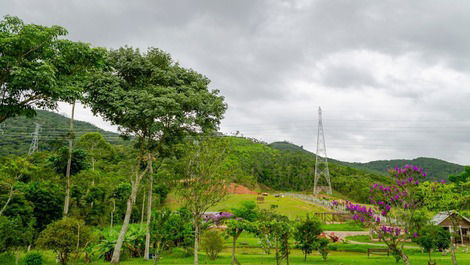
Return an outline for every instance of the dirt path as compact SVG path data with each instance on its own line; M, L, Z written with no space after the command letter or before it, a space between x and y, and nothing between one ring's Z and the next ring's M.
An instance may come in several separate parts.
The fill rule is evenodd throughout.
M333 233L343 239L347 239L345 238L351 236L364 235L369 235L369 231L326 231L324 232L328 234ZM354 244L365 245L376 246L381 247L385 247L387 246L383 243L382 243L360 242L348 239L348 243ZM419 247L415 246L405 246L405 248L412 249L419 249Z

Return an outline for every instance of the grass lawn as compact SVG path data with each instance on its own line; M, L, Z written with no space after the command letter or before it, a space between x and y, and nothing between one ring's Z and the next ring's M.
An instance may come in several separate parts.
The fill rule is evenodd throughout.
M292 249L289 261L293 265L313 265L317 264L338 265L392 265L396 264L394 258L381 255L375 255L368 258L366 252L371 246L363 244L340 243L330 243L329 247L330 251L327 261L323 261L320 255L316 251L304 261L303 255L301 251L297 249ZM238 244L236 252L239 260L243 265L266 264L275 264L274 251L267 256L259 246L258 239L251 234L243 232L238 240ZM188 265L193 264L193 258L181 249L176 249L169 253L165 253L158 264L165 265L175 264ZM230 239L226 239L224 249L217 260L209 260L203 251L200 252L200 265L217 264L230 264L231 256ZM423 254L420 249L405 249L413 265L427 265L427 254ZM432 257L436 260L438 265L451 265L450 255L444 256L440 253L433 253ZM464 253L464 249L460 248L457 253L457 256L459 264L470 264L470 252ZM153 264L153 261L145 261L141 258L136 258L132 259L125 259L120 263L123 265ZM55 254L51 251L42 251L45 261L42 265L55 265ZM14 260L7 262L0 257L0 265L14 265ZM96 260L88 264L95 265L104 265L109 263ZM352 237L357 241L362 239L358 237ZM83 261L77 264L84 265ZM294 246L293 240L290 246Z
M369 259L365 253L351 252L331 251L327 261L323 261L317 252L309 256L305 262L302 253L298 250L293 250L289 260L292 265L302 264L309 265L319 264L338 265L392 265L397 264L393 257L381 256L371 256ZM261 249L243 249L237 249L237 257L242 265L269 264L275 264L274 254L268 255L262 253ZM175 264L188 265L193 264L193 257L182 257L179 254L165 255L158 264L164 265ZM230 264L230 249L225 249L217 260L209 260L204 253L200 253L200 264ZM412 265L427 265L427 254L422 254L417 251L408 250ZM450 256L443 256L439 253L434 253L433 257L439 265L451 265ZM139 258L121 261L121 265L153 264L152 260L146 262ZM459 264L470 264L470 254L458 253L457 257ZM46 258L44 265L56 265L53 253L48 251L44 253ZM99 265L110 264L103 261L93 261L90 265Z
M324 224L322 225L322 229L325 231L365 231L368 229L366 228L354 223L343 223L341 224Z
M277 205L276 212L283 215L288 216L292 221L298 217L304 217L308 214L313 215L314 212L325 212L330 210L310 204L298 199L286 197L282 198L277 198L271 195L265 197L264 202L257 205L263 209L267 209L271 208L271 205ZM258 195L244 194L229 194L226 199L217 205L209 209L209 211L231 211L231 209L239 207L243 201L255 201ZM182 205L180 203L175 194L170 194L164 205L172 209L176 209Z
M371 243L380 244L385 244L376 240L370 240L369 236L365 235L358 235L356 236L349 236L345 238L348 240L359 242ZM417 247L418 246L416 243L410 242L405 242L405 246L413 246Z

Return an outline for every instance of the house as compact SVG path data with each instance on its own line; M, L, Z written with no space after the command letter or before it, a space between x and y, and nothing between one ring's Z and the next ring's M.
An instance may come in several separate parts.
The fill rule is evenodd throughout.
M431 223L442 227L452 233L455 232L456 234L455 239L454 237L454 242L458 244L470 244L470 219L455 212L441 212L432 217ZM453 230L455 226L456 231Z

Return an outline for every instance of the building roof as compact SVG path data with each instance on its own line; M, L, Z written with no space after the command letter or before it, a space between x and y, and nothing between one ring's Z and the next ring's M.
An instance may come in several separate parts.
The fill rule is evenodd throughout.
M454 212L440 212L434 216L431 220L431 224L432 223L436 225L438 225L440 224L445 220L452 214L458 214ZM465 220L470 223L470 219L467 218L461 215L458 216L462 217Z

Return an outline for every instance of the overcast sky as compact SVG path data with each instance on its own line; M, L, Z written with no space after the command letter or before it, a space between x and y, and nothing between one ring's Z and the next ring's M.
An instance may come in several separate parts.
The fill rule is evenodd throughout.
M211 88L220 90L229 107L221 126L222 131L228 133L239 131L245 136L254 137L267 142L286 140L315 151L317 123L317 107L322 106L328 156L347 161L365 161L396 158L435 157L463 164L470 164L470 1L451 0L441 1L376 1L337 1L333 0L299 1L214 0L210 1L104 0L0 0L0 13L18 16L28 23L63 26L69 30L68 38L110 48L128 45L145 49L151 46L166 50L182 65L196 70L212 79ZM103 128L113 129L110 125L79 107L78 119L90 121ZM68 107L62 104L60 112L68 112Z

